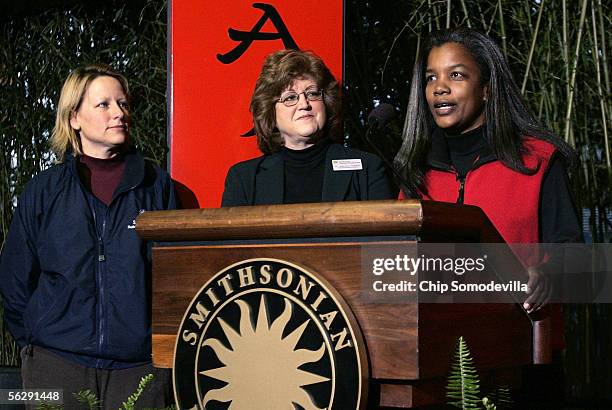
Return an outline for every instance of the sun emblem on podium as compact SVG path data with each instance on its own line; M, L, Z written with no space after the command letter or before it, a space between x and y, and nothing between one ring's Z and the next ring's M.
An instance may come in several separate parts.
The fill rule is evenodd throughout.
M265 296L261 294L257 318L254 324L251 318L251 306L245 301L237 298L233 301L240 309L239 332L220 317L217 319L230 346L226 347L218 338L204 339L201 343L201 348L210 347L223 366L198 372L199 374L226 383L223 387L209 390L200 401L204 409L209 401L231 402L229 409L267 410L271 409L292 408L293 403L306 410L320 410L304 387L320 383L330 382L331 379L300 368L306 364L320 361L325 353L326 347L324 342L316 351L297 347L299 342L311 319L306 319L287 335L282 337L293 314L293 305L287 298L283 298L284 308L281 314L270 324L268 309Z
M365 409L367 405L368 364L366 347L357 322L347 303L323 277L300 266L279 259L255 258L241 261L226 267L214 274L200 289L186 311L177 334L173 368L173 380L177 408L197 410L274 410L279 409L320 410Z

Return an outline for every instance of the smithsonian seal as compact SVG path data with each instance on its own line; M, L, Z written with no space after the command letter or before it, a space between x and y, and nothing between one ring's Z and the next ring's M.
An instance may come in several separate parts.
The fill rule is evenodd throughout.
M288 262L274 259L250 259L228 266L213 276L200 290L191 303L182 320L175 349L173 379L178 409L235 409L264 410L285 408L310 409L365 409L367 398L368 365L364 342L355 318L344 300L324 278Z

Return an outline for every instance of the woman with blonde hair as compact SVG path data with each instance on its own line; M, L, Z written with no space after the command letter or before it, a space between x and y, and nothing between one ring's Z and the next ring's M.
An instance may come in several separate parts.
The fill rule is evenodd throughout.
M175 209L175 197L173 185L167 173L144 160L130 143L130 97L127 79L109 66L98 64L74 70L67 78L61 92L51 144L58 160L57 164L34 177L27 185L19 200L0 260L0 285L8 327L22 349L22 375L24 388L63 389L64 404L68 409L78 405L71 394L87 388L101 398L106 408L118 408L137 388L142 376L152 373L156 376L139 401L139 407L163 407L172 402L169 371L154 369L151 363L150 293L151 277L148 245L135 234L134 220L142 211Z

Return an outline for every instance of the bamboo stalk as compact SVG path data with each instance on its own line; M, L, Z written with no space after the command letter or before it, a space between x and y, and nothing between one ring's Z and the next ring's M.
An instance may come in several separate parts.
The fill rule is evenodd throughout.
M608 173L612 173L612 166L610 156L610 149L606 113L606 106L605 97L603 93L599 57L599 51L597 35L597 27L595 13L595 4L593 2L591 8L592 28L593 28L592 34L593 54L595 61L596 74L597 88L602 118L602 123L604 139L604 143L606 162Z
M461 3L464 14L466 19L467 25L470 29L472 27L467 8L465 2L465 0L461 0Z
M558 111L557 87L558 81L553 80L550 84L549 89L550 91L547 96L546 103L546 124L558 135L560 134L559 121L557 121ZM557 63L556 57L558 56L557 51L559 49L553 46L553 36L555 32L553 29L558 23L556 10L553 8L553 13L547 15L548 19L548 56L547 67L539 67L549 79L550 78L549 67Z
M540 105L539 103L538 118L541 122L542 120L542 114L545 104L545 100L548 100L549 94L547 88L543 88L541 92ZM547 48L546 61L546 66L544 67L550 67L551 55L551 48L549 47ZM546 109L546 122L544 123L550 124L548 113L548 109ZM548 108L547 104L545 108ZM540 72L540 76L541 78L541 74Z
M526 67L522 85L521 90L521 94L524 95L527 81L535 47L539 31L539 28L545 4L545 0L541 0L540 7L536 23L535 31L534 31L531 45L529 53Z
M612 120L612 106L609 99L611 90L610 87L610 80L607 56L607 51L606 36L609 31L604 24L601 0L597 0L597 7L598 11L601 40L601 48L600 46L603 70L604 74L605 94L606 98L605 105L608 121ZM612 177L609 170L609 175L610 183L612 183Z
M557 83L551 84L551 89L550 98L547 102L547 124L553 129L555 134L560 135L561 133L561 128L559 124L563 124L559 120L558 122L559 106L557 95Z
M479 1L477 1L476 4L480 18L482 26L483 26L483 31L487 32L488 34L488 30L482 9Z
M589 173L588 166L589 160L588 149L588 145L585 145L583 151L581 151L581 156L580 154L581 160L583 176L582 180L586 183L585 184L586 190L590 192ZM586 151L587 153L584 152Z
M592 149L592 144L589 133L585 131L582 135L584 140L581 144L587 149L588 157L587 162L590 168L590 174L593 182L592 184L592 188L589 193L590 204L595 204L596 202L591 194L595 192L599 192L599 184L597 178L597 174L595 169L594 152L596 149ZM586 119L588 118L588 108L586 104L583 109L583 113L582 117ZM572 130L573 133L573 127Z
M597 3L600 27L601 39L602 63L604 71L604 75L606 95L610 93L610 80L608 68L607 58L606 35L609 31L605 30L606 26L604 25L602 8L601 1L602 0L598 0Z
M447 0L447 4L446 21L446 29L448 29L450 28L451 16L451 0Z
M538 120L542 121L542 116L544 105L544 101L545 91L544 89L541 93L540 99L538 107L538 117L537 115Z
M498 3L496 3L494 10L491 16L491 19L486 33L488 36L490 32L493 27L493 25L495 18L497 14L497 11L500 5L499 1ZM505 52L504 54L506 54Z
M436 30L440 30L441 26L440 25L438 9L437 5L434 3L432 6L434 19L436 26Z
M503 51L505 56L508 57L505 27L503 13L501 2L501 0L498 0L498 6L500 21L500 28L502 44Z
M525 0L523 3L524 7L524 10L526 18L528 25L529 31L532 35L533 32L533 28L531 19L530 6L530 2L529 0Z
M407 29L411 29L411 23L418 15L420 18L413 26L418 30L416 31L417 37L417 44L415 56L414 61L416 61L419 55L420 49L420 39L421 41L420 29L425 13L420 13L421 7L425 5L425 0L423 0L419 6L414 10L410 18L404 25L400 31L395 37L385 59L385 63L384 64L381 73L381 80L380 82L381 86L384 86L384 77L392 51L393 51L397 42L403 33ZM429 20L429 27L431 27L431 19L427 19ZM428 5L430 5L430 0L428 0Z
M570 65L569 61L568 38L568 26L567 13L566 0L562 0L562 16L563 20L562 29L563 27L562 55L564 63L565 72L566 90L566 96L570 96L570 76L569 69Z
M570 143L570 138L569 127L571 115L573 98L575 86L575 81L581 43L582 33L585 21L587 4L589 0L582 0L582 8L580 18L578 35L577 39L576 48L574 55L574 59L571 72L570 89L570 93L568 98L565 121L565 141Z
M429 17L428 22L428 32L431 33L432 31L432 23L431 11L432 7L431 6L431 0L427 0L428 4L428 13Z
M409 22L404 25L404 26L400 31L395 37L393 41L389 51L387 54L381 73L381 86L384 86L384 75L392 52L394 48L397 41L401 36L406 29L409 28ZM418 57L418 49L417 52L416 56ZM419 35L419 39L420 41L420 37ZM416 57L415 60L413 61L416 61Z
M592 178L593 182L593 187L592 192L598 192L599 185L597 179L597 175L595 171L595 165L593 159L593 151L591 147L591 142L588 133L585 133L585 145L587 149L588 156L585 162L589 163Z

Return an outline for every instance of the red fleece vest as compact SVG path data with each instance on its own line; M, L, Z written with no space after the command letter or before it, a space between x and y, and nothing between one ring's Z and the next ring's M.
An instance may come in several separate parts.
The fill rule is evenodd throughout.
M478 206L483 210L507 243L537 243L539 239L539 209L541 189L544 175L556 148L551 143L528 137L524 142L528 153L522 157L525 165L532 169L537 167L537 172L531 175L527 175L511 170L498 161L487 163L467 173L464 187L464 204ZM431 168L425 175L424 183L428 193L423 195L423 199L454 203L458 200L460 184L456 173ZM562 350L565 346L563 335L563 321L560 308L557 304L553 309L553 350ZM536 266L543 262L537 253L532 253L527 249L521 248L520 250L514 249L517 256L525 266ZM400 200L405 197L400 194Z
M552 144L532 138L527 138L524 143L528 153L523 158L525 165L532 169L537 168L537 172L532 175L526 175L512 170L505 166L499 161L489 162L467 173L464 188L464 204L481 207L507 243L537 243L539 239L539 208L541 188L544 175L555 149ZM445 202L456 202L458 197L460 184L456 173L434 169L430 169L425 176L424 183L427 188L427 193L423 195L423 199L433 200Z

